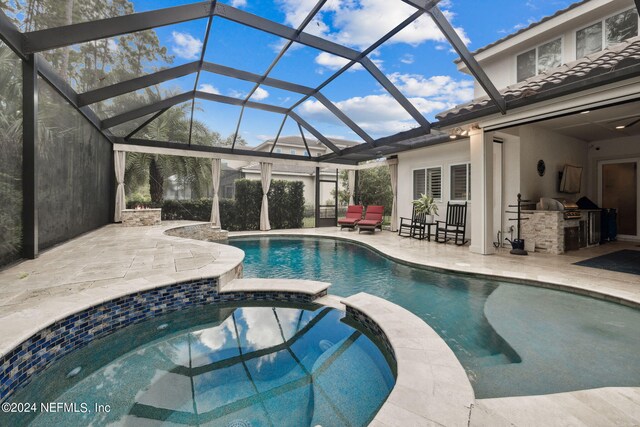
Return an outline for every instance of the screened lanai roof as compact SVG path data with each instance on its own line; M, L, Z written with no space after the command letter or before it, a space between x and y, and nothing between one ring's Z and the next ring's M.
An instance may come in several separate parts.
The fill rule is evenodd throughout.
M238 0L194 2L187 0L88 0L9 0L0 2L0 33L4 41L25 60L32 60L41 77L67 99L113 143L216 152L241 155L352 164L376 158L424 144L447 140L448 136L431 126L436 113L471 100L473 81L467 74L453 79L438 68L445 63L454 68L453 60L460 56L477 82L481 84L497 111L506 112L505 101L468 50L469 36L461 26L449 0L357 0L341 1ZM328 154L318 157L252 150L266 140L293 135L328 146ZM338 147L334 141L344 139L355 141L350 147ZM394 57L386 56L390 46L394 46Z

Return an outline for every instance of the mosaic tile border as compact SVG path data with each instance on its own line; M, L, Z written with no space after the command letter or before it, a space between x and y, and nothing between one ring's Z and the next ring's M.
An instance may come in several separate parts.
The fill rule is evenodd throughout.
M187 308L212 304L245 301L263 301L309 303L327 294L326 290L314 295L292 292L271 291L218 293L218 278L191 281L139 292L117 298L87 309L62 319L43 329L26 340L0 359L0 402L4 401L20 388L28 384L32 377L67 354L88 344L92 341L108 335L121 328L167 313Z
M395 351L386 334L375 321L371 319L368 315L357 309L350 306L346 306L346 311L347 315L353 318L364 327L378 339L393 358L397 362Z

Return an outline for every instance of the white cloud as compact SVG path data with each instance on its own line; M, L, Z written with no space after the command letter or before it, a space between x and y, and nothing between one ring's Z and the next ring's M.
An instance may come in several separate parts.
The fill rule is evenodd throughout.
M228 91L228 95L235 98L245 98L247 94L247 93L233 89L232 89Z
M189 34L173 31L172 34L174 45L171 47L174 53L181 58L186 59L198 59L202 49L203 43L200 39L196 38Z
M362 0L358 1L348 0L329 0L315 20L306 27L305 31L315 35L325 36L338 43L364 49L387 33L416 11L415 8L399 1L379 0ZM444 37L430 17L423 15L392 38L386 44L404 43L416 46L426 41L445 41ZM285 22L294 27L300 24L316 0L280 0L281 7L285 14ZM444 15L451 21L456 15L448 9L452 5L447 2L441 5ZM470 40L462 28L455 29L466 44ZM326 24L325 20L330 20L331 26Z
M247 5L247 1L245 0L231 0L231 4L232 6L237 8L246 6Z
M404 74L396 72L387 76L396 87L407 96L412 97L424 97L434 101L443 102L451 106L467 102L473 98L473 80L456 80L449 76L434 76L427 78L419 74Z
M435 76L428 78L418 74L410 74L394 73L387 76L405 95L422 114L428 116L444 110L471 99L473 95L473 80L456 80L448 76ZM388 94L375 94L362 97L353 97L334 104L365 130L374 135L382 136L407 130L418 125L398 102ZM318 101L309 100L302 104L300 112L305 117L329 124L338 124L337 119Z
M251 97L252 100L258 101L263 100L269 97L269 92L266 90L260 87L258 87L255 91Z
M331 70L338 70L340 69L350 62L350 61L344 58L331 54L327 52L322 52L316 56L315 61L318 64ZM350 71L362 70L363 68L358 62L349 68L349 72Z
M204 92L214 94L220 94L220 92L217 88L210 84L200 84L198 88L198 90Z
M404 63L405 64L413 64L415 60L414 56L410 54L405 54L400 58L400 62Z
M363 97L355 97L335 103L340 109L365 130L376 136L386 135L407 130L417 125L406 111L389 95L370 95ZM309 100L301 105L301 112L304 117L330 124L337 124L337 119L318 101ZM431 101L420 98L409 98L422 114L429 114L446 108L445 103Z

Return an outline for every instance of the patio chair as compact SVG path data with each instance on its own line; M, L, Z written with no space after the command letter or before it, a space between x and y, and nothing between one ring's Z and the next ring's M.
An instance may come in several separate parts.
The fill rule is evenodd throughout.
M449 235L453 235L454 243L459 246L466 244L469 240L465 240L467 203L459 204L449 202L447 205L446 217L446 221L436 221L436 241L440 243L445 243L452 238Z
M367 207L364 219L358 222L358 229L359 233L362 231L369 231L375 233L376 228L382 229L382 225L384 210L384 206L379 206L373 205Z
M404 237L415 237L419 239L425 239L426 217L426 213L416 213L416 208L414 205L411 218L401 217L400 225L398 231L398 235Z
M361 205L349 205L346 213L345 217L338 220L338 224L341 228L341 230L345 228L354 229L355 227L362 218L362 215L364 207Z

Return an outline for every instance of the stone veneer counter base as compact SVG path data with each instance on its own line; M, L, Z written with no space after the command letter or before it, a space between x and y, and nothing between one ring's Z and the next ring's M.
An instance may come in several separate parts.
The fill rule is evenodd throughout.
M159 225L161 222L161 208L154 208L152 209L126 209L122 210L121 217L123 226L146 226Z

